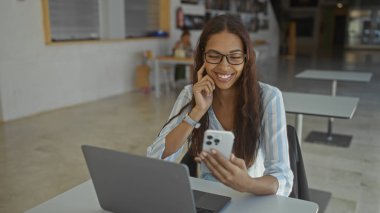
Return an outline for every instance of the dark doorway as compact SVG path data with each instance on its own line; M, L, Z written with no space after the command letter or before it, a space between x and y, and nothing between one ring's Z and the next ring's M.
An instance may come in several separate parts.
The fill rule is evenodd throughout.
M341 47L342 47L345 45L346 37L346 30L347 18L344 14L344 16L335 16L335 25L333 42L334 46Z

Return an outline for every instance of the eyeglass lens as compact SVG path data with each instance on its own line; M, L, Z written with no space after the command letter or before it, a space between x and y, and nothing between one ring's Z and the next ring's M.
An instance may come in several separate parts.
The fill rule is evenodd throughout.
M210 51L205 53L205 58L208 63L215 64L219 64L223 60L223 56L227 58L227 62L232 65L238 65L243 63L245 59L245 54L244 54L240 52L232 53L225 55L215 51Z

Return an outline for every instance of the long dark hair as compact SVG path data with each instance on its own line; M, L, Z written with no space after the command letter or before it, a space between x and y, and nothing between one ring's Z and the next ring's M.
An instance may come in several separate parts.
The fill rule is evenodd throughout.
M210 37L215 34L224 31L237 35L241 40L243 44L245 53L247 57L240 77L235 83L239 97L236 102L234 116L234 125L233 132L235 136L235 141L233 149L234 154L238 157L244 159L247 166L251 166L256 158L260 140L260 134L262 115L262 92L258 82L255 63L255 56L252 43L248 33L241 21L238 17L231 15L220 15L211 19L205 26L197 44L194 57L195 59L192 80L193 85L198 82L197 72L204 63L204 53L206 45ZM204 133L209 128L209 116L207 111L200 120L201 127L193 130L188 139L188 143L189 151L192 156L196 156L201 152ZM170 119L165 125L169 123L173 119L182 113L187 107L193 108L196 103L193 95L192 100L181 109L179 113Z

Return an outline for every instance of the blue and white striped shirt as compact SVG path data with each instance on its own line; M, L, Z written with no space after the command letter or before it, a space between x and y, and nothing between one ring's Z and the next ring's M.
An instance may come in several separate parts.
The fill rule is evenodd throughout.
M293 180L293 174L290 167L289 160L285 111L281 92L275 87L259 82L263 92L263 109L264 109L260 136L262 141L258 150L257 157L252 166L248 168L248 172L251 177L258 177L270 175L278 179L279 186L276 195L288 196L292 190ZM165 146L165 136L180 124L185 116L191 110L189 106L184 112L174 119L162 129L159 135L147 149L147 156L160 159L163 153ZM190 102L192 97L192 85L187 85L181 92L176 101L169 118L175 116L183 106ZM209 119L209 129L224 130L217 118L211 106L208 111ZM206 166L202 163L200 167L201 178L216 181ZM185 144L176 152L164 159L170 161L176 161L181 154Z

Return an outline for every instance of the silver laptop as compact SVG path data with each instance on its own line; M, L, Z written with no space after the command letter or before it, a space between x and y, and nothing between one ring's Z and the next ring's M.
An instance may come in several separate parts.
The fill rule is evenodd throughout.
M100 205L105 210L118 213L119 212L171 212L176 213L180 212L184 213L205 212L219 212L232 198L224 196L193 190L191 190L189 179L188 169L185 165L149 158L97 147L87 145L83 145L82 149L94 186Z

